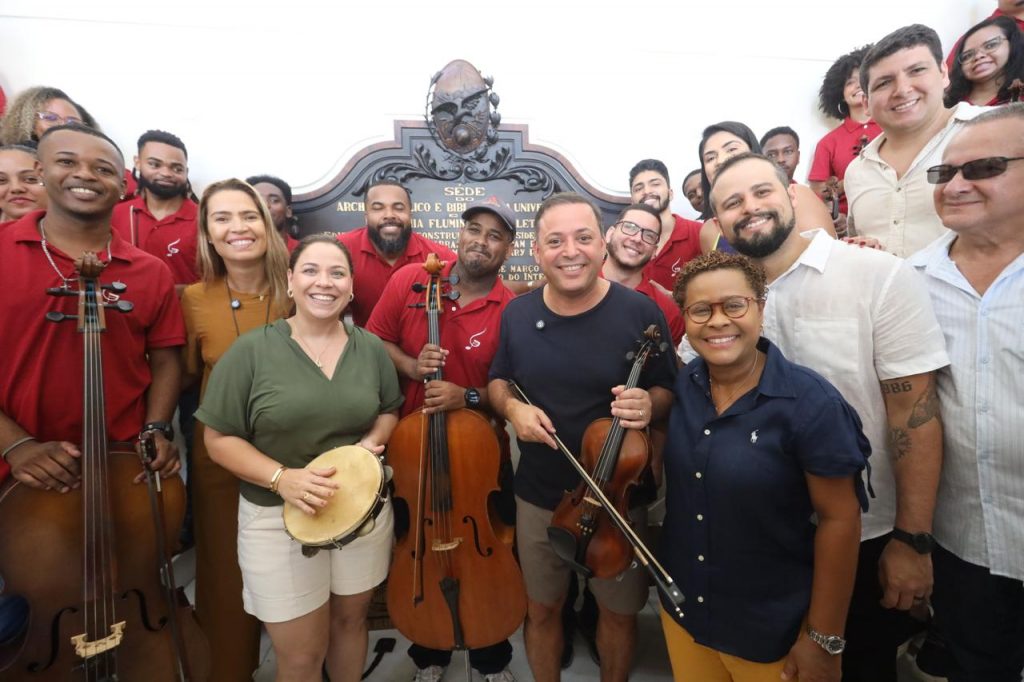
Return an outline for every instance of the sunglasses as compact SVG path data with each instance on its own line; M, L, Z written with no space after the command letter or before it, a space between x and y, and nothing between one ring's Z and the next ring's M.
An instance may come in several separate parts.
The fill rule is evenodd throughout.
M958 166L947 164L938 165L928 168L926 172L927 181L932 184L944 184L952 180L959 171L965 180L980 180L995 177L1005 172L1009 162L1024 159L1024 157L989 157L970 161Z

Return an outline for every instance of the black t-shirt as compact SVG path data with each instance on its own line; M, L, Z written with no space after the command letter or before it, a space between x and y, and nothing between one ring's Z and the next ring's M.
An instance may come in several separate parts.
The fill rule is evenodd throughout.
M609 291L599 305L581 314L567 317L554 314L543 302L543 290L517 297L503 311L499 348L490 368L490 379L514 380L532 402L548 415L562 441L578 457L584 430L593 420L610 416L613 386L626 383L632 363L626 356L636 348L647 327L656 323L669 346L664 353L648 360L638 385L645 390L656 385L671 390L676 372L676 364L669 331L659 308L652 300L618 284L610 283ZM515 493L528 502L552 511L558 505L564 491L576 487L580 477L562 454L541 443L528 443L518 440L521 456L515 479Z

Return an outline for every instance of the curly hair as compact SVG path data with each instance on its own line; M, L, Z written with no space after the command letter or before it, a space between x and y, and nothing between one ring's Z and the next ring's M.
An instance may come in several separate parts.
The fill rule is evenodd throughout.
M952 61L952 67L949 74L950 84L946 92L944 102L946 107L952 107L969 97L974 85L966 76L959 58L963 51L968 38L981 29L990 26L997 26L1008 41L1009 51L1008 60L1003 70L1003 81L997 94L998 103L1008 102L1010 98L1009 89L1015 79L1024 79L1024 36L1013 18L1007 16L989 17L967 31L957 45L955 51L956 57ZM988 103L981 102L974 104L984 105Z
M22 144L28 141L38 140L35 134L36 116L51 100L60 99L67 101L80 113L83 124L99 131L96 121L87 111L60 89L46 86L37 86L21 92L11 103L0 122L0 144Z
M764 300L767 296L766 274L762 266L744 255L718 251L712 251L689 261L683 268L677 277L673 291L673 297L680 309L685 308L685 300L687 286L696 276L712 271L733 269L741 272L758 300Z
M850 115L849 105L845 101L844 93L845 85L850 76L856 74L865 56L873 45L867 44L840 57L830 66L825 75L819 90L819 108L826 116L841 120Z

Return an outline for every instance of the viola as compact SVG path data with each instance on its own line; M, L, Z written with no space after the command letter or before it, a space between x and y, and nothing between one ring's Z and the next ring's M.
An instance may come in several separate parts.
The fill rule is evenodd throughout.
M511 532L492 512L491 498L497 491L502 450L491 421L480 413L466 408L426 415L421 409L404 417L389 440L387 458L394 471L395 505L409 510L410 530L397 538L387 585L388 612L396 629L413 642L432 649L453 650L475 649L498 643L512 634L525 618L526 600L521 573L510 546ZM457 298L457 291L443 292L441 273L445 264L431 253L424 267L430 275L423 304L428 318L428 343L440 345L439 317L442 297ZM440 368L430 379L442 379Z
M80 486L64 494L34 489L9 478L0 489L0 569L9 590L27 600L32 615L24 635L0 649L0 675L4 680L51 682L107 682L144 680L159 682L201 682L208 678L209 648L182 592L173 587L168 539L179 535L184 512L184 487L179 477L159 481L154 472L147 472L150 487L132 484L140 469L140 459L131 443L107 443L101 341L105 327L105 308L128 314L133 304L123 300L105 304L102 291L125 292L124 283L99 284L99 276L105 264L88 252L77 263L79 289L49 288L50 296L78 296L78 315L47 312L48 321L76 320L84 345L84 405Z
M586 577L612 578L628 569L633 557L633 549L628 540L602 512L603 506L590 493L590 488L584 480L572 491L566 493L554 513L548 531L548 537L555 552ZM647 434L639 430L623 428L620 417L597 419L585 429L582 440L582 464L594 481L613 502L620 515L627 516L632 493L650 471L651 446ZM638 343L638 350L627 355L632 364L625 386L627 390L636 387L648 359L666 350L667 344L661 341L658 326L650 325Z

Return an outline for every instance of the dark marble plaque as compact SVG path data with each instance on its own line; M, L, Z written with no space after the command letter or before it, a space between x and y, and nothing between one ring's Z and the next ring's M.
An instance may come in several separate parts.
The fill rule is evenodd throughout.
M303 235L325 231L342 232L365 225L363 200L369 183L385 177L400 182L411 191L413 229L420 234L454 248L464 209L494 196L511 206L517 217L517 241L503 272L503 277L510 282L534 279L540 271L531 256L535 234L533 217L542 200L556 192L574 191L593 199L603 213L605 226L611 223L629 199L600 192L585 182L563 156L551 150L529 143L527 125L500 125L500 118L494 110L479 136L460 135L442 120L443 106L455 107L442 101L421 121L395 121L395 141L371 145L354 156L334 179L321 188L296 196L293 205ZM431 83L440 89L445 80L441 71ZM491 94L490 102L496 107L497 97ZM437 94L428 102L437 102Z

